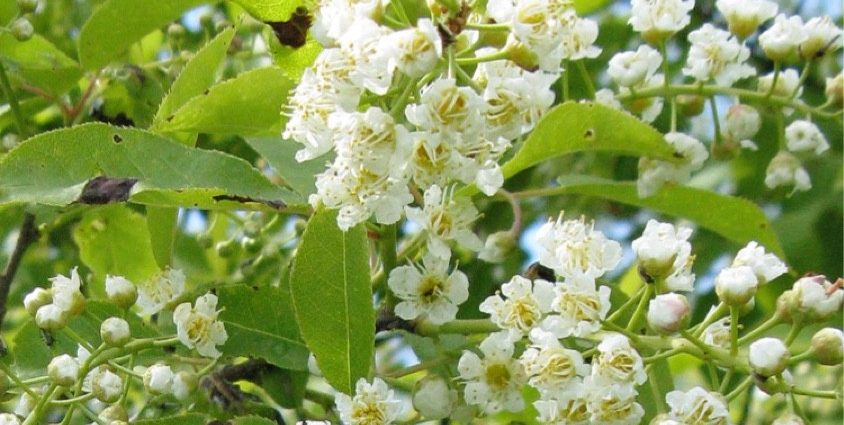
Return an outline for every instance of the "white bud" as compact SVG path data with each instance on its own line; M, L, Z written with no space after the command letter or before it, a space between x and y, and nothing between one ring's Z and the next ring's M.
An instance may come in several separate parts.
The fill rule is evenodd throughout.
M190 373L182 371L177 373L174 377L172 388L173 395L179 400L185 400L192 394L196 387L196 376Z
M122 308L128 308L135 304L138 296L137 289L133 283L127 279L121 276L106 276L105 285L106 294L109 301Z
M169 394L172 390L174 375L169 365L155 364L146 370L143 375L144 386L148 392L154 395Z
M742 104L737 104L730 107L726 115L726 119L722 131L722 135L729 140L738 143L748 142L752 143L751 139L755 136L761 127L761 119L757 110L750 106ZM747 143L742 144L747 146Z
M751 367L755 373L764 377L768 377L780 374L786 369L790 356L787 346L778 338L765 337L757 340L752 343L749 348L749 362Z
M37 400L27 392L24 392L19 398L14 410L14 414L20 417L26 417L30 414L37 404Z
M727 21L730 32L743 39L748 37L754 33L761 23L775 16L778 8L776 3L765 0L719 0L715 3L717 7Z
M724 269L718 274L715 280L716 292L720 300L728 305L736 306L740 306L747 303L755 295L758 284L758 280L752 268L748 266L738 266Z
M759 36L758 41L768 58L774 61L782 61L787 59L796 53L798 45L807 38L803 31L803 21L801 17L796 15L792 16L788 16L781 14L776 16L774 24Z
M121 421L125 422L128 421L128 415L126 411L123 407L118 404L116 404L106 408L99 413L98 418L110 425L115 425L115 421Z
M76 359L67 354L63 354L52 359L48 366L48 374L51 380L57 385L67 387L77 383L79 376L79 369L80 367Z
M786 145L790 151L795 152L813 151L816 156L821 154L829 149L829 144L820 129L812 122L805 120L796 120L785 129Z
M110 346L121 347L127 343L131 339L131 334L128 322L122 318L114 317L109 317L101 323L100 334L103 341Z
M827 319L834 314L841 311L842 303L844 303L844 290L841 289L840 285L836 286L821 275L809 276L799 279L793 286L794 295L796 302L792 314L793 320L812 321L822 321Z
M35 318L36 325L43 330L54 331L62 328L66 325L67 319L67 315L65 311L53 304L48 304L43 306L42 306L37 310Z
M479 253L478 257L482 260L491 263L500 263L504 261L506 257L516 246L516 239L514 235L511 231L501 231L490 234L487 238L484 246Z
M793 191L806 191L812 188L811 179L806 170L795 156L785 151L781 151L772 159L766 171L765 183L768 188L773 189L780 186L788 187L793 185Z
M34 318L39 308L52 302L52 296L50 291L44 288L38 287L25 296L23 303L27 311Z
M676 332L685 327L688 322L690 310L689 304L685 296L675 293L669 293L656 296L650 303L647 314L648 323L651 328L658 333L669 334Z
M457 399L457 392L449 387L447 382L441 377L434 375L430 375L417 383L414 389L412 400L414 408L424 417L428 419L440 419L448 417L451 413Z
M16 415L9 413L0 413L0 425L19 425L21 424L20 420Z
M97 399L105 403L112 403L118 400L122 393L123 387L123 381L119 376L105 369L101 369L93 375L92 381L92 392Z
M816 358L820 364L830 366L836 366L841 364L844 357L844 334L840 329L832 328L824 328L816 333L812 338L811 343Z
M827 78L826 83L825 92L828 102L839 107L841 107L844 102L844 72L841 72L833 78Z
M785 413L773 421L770 425L804 425L804 421L799 417L794 414L790 413Z

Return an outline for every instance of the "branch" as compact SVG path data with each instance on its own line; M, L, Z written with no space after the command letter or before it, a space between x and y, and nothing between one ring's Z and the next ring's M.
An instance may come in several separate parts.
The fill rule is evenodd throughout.
M25 252L30 245L37 241L39 237L39 233L35 225L35 219L34 215L26 212L15 247L0 278L0 328L2 325L3 319L7 311L6 304L12 282Z

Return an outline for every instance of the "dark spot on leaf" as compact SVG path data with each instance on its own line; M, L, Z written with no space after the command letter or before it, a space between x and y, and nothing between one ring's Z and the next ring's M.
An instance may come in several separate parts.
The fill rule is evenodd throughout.
M208 95L210 93L210 89L205 89L203 93L203 95Z
M77 201L83 204L106 204L116 202L125 202L129 197L132 187L137 183L137 179L131 178L113 178L105 176L98 176L88 181L84 187Z
M166 119L167 122L171 122L174 118L174 115L170 114L172 115L169 115Z
M259 287L256 285L252 285L251 288L252 290L257 291L259 290Z
M294 48L302 47L306 42L308 30L313 23L313 19L306 8L302 7L298 7L287 21L273 22L266 22L273 30L278 40L282 45Z
M123 140L121 136L117 134L114 134L112 137L114 143L121 143Z
M595 135L595 130L590 128L585 131L584 136L585 139L590 140L594 139Z
M760 223L759 227L762 229L768 228L767 223L763 222L761 223Z
M253 203L251 202L260 203L269 206L276 209L281 209L287 206L283 201L270 201L266 200L254 199L249 197L236 195L229 195L225 194L223 195L217 195L213 197L213 201L225 201L225 200L238 202L243 203Z

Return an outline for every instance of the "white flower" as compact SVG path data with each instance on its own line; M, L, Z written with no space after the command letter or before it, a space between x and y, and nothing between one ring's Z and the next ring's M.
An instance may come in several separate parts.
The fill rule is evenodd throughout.
M632 242L632 249L636 255L640 270L650 277L657 279L665 279L667 289L673 291L692 291L695 277L690 270L695 257L691 253L691 245L688 240L692 234L692 229L685 226L676 227L669 223L664 223L651 219L647 224L641 236Z
M28 313L34 317L39 309L43 306L50 304L52 301L52 296L51 291L41 287L37 287L24 297L23 303Z
M315 14L314 24L311 33L320 43L326 46L332 45L346 33L353 23L362 18L375 18L382 10L382 0L321 0Z
M544 315L549 312L551 308L550 304L553 297L553 284L544 280L538 279L533 282L521 276L515 275L509 282L502 285L500 291L484 300L479 307L480 312L489 314L492 322L502 329L510 330L525 336L529 331L540 323Z
M675 151L683 160L680 164L643 157L639 159L639 177L637 183L638 194L642 197L649 197L667 183L684 183L690 179L692 172L700 169L709 155L708 151L702 143L693 137L679 132L670 132L665 135L665 141L673 147Z
M185 346L191 349L195 348L200 355L216 358L222 354L215 346L224 344L228 337L223 323L217 320L218 313L217 308L217 297L213 294L206 294L196 299L193 307L188 303L182 303L174 309L173 319L176 325L178 338Z
M563 59L574 60L578 60L586 58L596 58L602 50L593 44L597 40L598 34L598 26L596 22L592 20L579 17L573 9L560 14L558 19L562 22L563 28L561 32L562 36L561 42ZM568 68L565 72L571 72Z
M591 415L588 409L588 399L581 394L587 391L580 382L572 385L581 389L569 397L552 399L541 399L533 403L538 413L538 419L542 424L553 425L585 425L590 424Z
M149 279L138 286L138 298L136 302L140 314L145 316L154 314L159 312L170 302L175 300L184 292L185 286L185 276L180 269L167 269Z
M728 305L739 306L745 304L753 298L759 285L759 281L757 278L753 268L749 266L741 265L726 268L720 271L715 280L716 293L721 301Z
M751 367L756 374L766 377L777 375L783 371L787 367L790 354L787 346L779 338L773 338L767 337L756 340L750 344L748 358Z
M454 78L440 78L424 88L418 104L411 104L406 107L405 112L408 121L420 128L428 131L445 133L450 136L458 137L463 133L471 135L478 134L485 124L483 116L487 107L483 99L471 87L458 86Z
M465 381L464 397L467 404L476 405L485 413L494 414L504 410L515 412L521 411L524 407L524 401L521 393L522 387L527 380L524 371L517 359L513 359L514 343L508 331L501 331L489 335L479 346L484 358L470 351L464 351L458 363L458 369L461 379Z
M112 403L117 401L121 396L123 389L123 380L116 374L104 368L99 368L94 371L91 380L91 391L97 399L105 403Z
M765 185L771 189L782 186L786 187L793 186L793 192L800 191L807 191L812 188L810 176L807 171L802 166L799 160L791 154L785 151L781 151L770 162L766 170Z
M645 410L636 401L636 392L632 385L621 385L617 384L605 385L598 385L587 380L587 385L590 389L590 397L588 409L591 414L590 424L603 425L639 425Z
M67 312L54 304L49 304L39 307L35 316L36 325L41 329L52 331L60 329L66 325L68 318Z
M439 186L433 185L424 192L424 208L412 207L404 207L408 219L420 225L427 233L427 247L431 253L442 258L450 258L450 249L447 243L453 241L466 248L473 251L478 251L482 248L483 244L479 237L471 231L470 226L478 217L478 211L468 197L455 197L453 187L444 192Z
M21 424L20 420L16 415L9 413L0 413L0 425L19 425Z
M138 294L137 289L133 283L124 277L107 275L105 281L105 289L106 295L109 301L122 308L128 308L135 304Z
M168 394L172 392L172 387L174 375L170 366L162 364L155 364L146 369L146 370L143 374L143 381L146 391L154 395Z
M403 319L410 320L423 316L433 324L441 324L455 319L458 310L458 306L468 299L468 281L466 275L455 268L450 274L448 257L442 258L428 253L423 257L422 265L406 265L397 267L392 270L388 279L389 289L402 301L395 306L395 313Z
M536 328L530 332L531 346L525 350L520 359L530 385L539 390L544 398L562 398L578 389L577 385L583 377L588 375L590 371L589 365L585 364L581 354L577 351L565 348L553 334Z
M756 135L761 127L761 118L757 110L750 106L742 104L735 104L730 107L726 115L721 134L727 140L736 143L754 150L759 150L751 139Z
M417 78L422 76L434 68L442 55L442 42L436 28L430 19L424 18L418 20L415 28L411 28L396 32L384 39L385 44L384 49L393 50L389 56L395 63L396 68L411 77Z
M103 321L100 328L100 334L103 341L110 346L121 347L131 338L131 334L128 322L122 318L116 317L110 317Z
M478 257L482 260L491 263L500 263L505 261L507 257L517 245L517 236L511 230L495 232L489 235L486 240L483 248L479 253Z
M808 319L822 320L840 311L844 300L844 290L839 286L833 288L833 284L821 275L803 277L794 283L793 287L799 304L800 311L808 315Z
M576 277L598 278L616 267L621 258L621 247L619 243L609 239L601 232L594 229L594 222L587 223L585 217L578 220L563 220L562 212L555 221L550 219L539 230L537 234L537 242L539 250L539 262L544 266L551 268L559 275L567 278Z
M760 24L772 18L776 15L778 8L776 3L766 0L716 0L716 6L728 23L731 32L742 38L747 38L757 29Z
M729 317L725 317L714 322L705 328L701 336L701 340L708 345L725 349L730 347L731 342L730 327L730 321Z
M632 87L641 84L649 77L653 76L662 64L662 57L660 53L647 45L641 45L636 51L620 52L613 56L609 61L607 72L610 78L618 85L624 87Z
M355 21L339 41L340 49L351 58L354 64L348 76L349 80L358 88L367 90L378 95L385 95L389 89L392 82L395 66L395 62L391 56L392 52L384 48L382 41L393 32L386 27L380 25L369 19L360 19Z
M789 125L785 130L785 135L788 149L793 152L814 151L815 155L821 154L829 149L829 144L823 134L814 123L806 120L796 120Z
M690 33L688 39L691 44L686 64L682 71L684 75L691 76L699 82L705 82L714 79L717 84L723 86L730 86L738 80L752 76L756 74L755 68L745 63L750 55L750 50L732 36L729 32L718 29L712 25L707 23L700 28Z
M782 70L776 80L776 84L773 89L772 94L776 96L789 97L796 92L796 97L800 97L803 89L800 85L800 79L799 74L795 69L788 69ZM774 73L771 73L758 78L757 91L764 93L769 93L774 82ZM786 112L790 114L790 107Z
M446 380L440 376L431 374L427 376L418 382L414 388L412 399L414 408L424 417L428 419L442 419L448 417L451 413L457 401L457 392L450 388Z
M599 353L593 358L592 369L592 377L595 383L602 384L633 384L640 385L647 380L642 359L638 352L631 346L627 337L616 333L610 333L604 336L597 348Z
M657 42L664 39L681 30L690 23L690 13L694 6L694 0L631 0L631 16L628 22L636 32L640 32L645 39L650 42Z
M804 30L802 17L796 15L788 17L782 13L776 16L773 26L772 25L760 35L758 41L768 58L775 61L781 61L786 59L797 51L798 46L807 39L807 35Z
M364 378L360 378L356 384L354 397L338 392L335 396L335 402L341 421L347 425L386 425L391 424L398 420L405 410L405 404L397 399L392 391L382 379L375 377L370 385Z
M551 304L552 311L559 314L547 315L542 324L542 329L551 332L559 338L571 336L581 337L589 335L599 330L602 322L610 308L610 288L605 286L596 289L596 283L593 278L579 277L574 278L568 278L563 282L557 282L554 287L555 295Z
M700 387L695 387L686 392L677 390L669 392L666 396L666 401L670 407L670 415L676 418L686 424L693 425L725 425L729 424L729 413L726 401L722 395L717 393L709 392Z
M72 357L66 354L62 354L52 359L47 368L48 374L51 380L57 385L67 387L76 383L79 378L79 363Z
M651 300L648 307L647 316L647 321L650 327L659 333L670 334L676 332L684 327L688 320L690 312L690 307L688 301L685 296L674 293L659 294Z
M570 36L569 45L571 45L571 37L582 36L584 43L580 43L588 49L597 34L596 27L591 31L586 31L581 34L572 34L571 24L562 17L569 12L568 8L555 8L548 0L490 0L487 6L487 12L496 22L509 23L512 28L512 40L508 40L508 44L512 45L517 43L522 45L530 51L538 60L541 69L551 72L558 72L564 53L563 37Z
M80 291L81 281L76 268L72 268L70 277L58 275L50 279L52 285L51 289L52 295L52 304L71 315L75 315L80 313L84 307L84 297Z
M805 38L800 44L798 48L800 55L805 59L813 59L824 55L840 48L843 34L841 29L837 27L829 16L815 17L806 22L802 29L805 34Z
M745 265L751 267L755 273L760 284L761 285L765 284L787 272L788 268L777 256L772 253L766 253L765 248L761 246L755 241L751 241L745 247L738 251L735 258L732 263L732 267Z

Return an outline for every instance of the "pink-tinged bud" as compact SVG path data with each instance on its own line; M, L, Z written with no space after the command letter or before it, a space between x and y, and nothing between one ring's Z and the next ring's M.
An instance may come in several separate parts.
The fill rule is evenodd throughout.
M689 304L685 296L675 293L669 293L656 296L650 303L647 314L648 325L655 331L664 334L672 334L684 328L688 322L690 310Z

